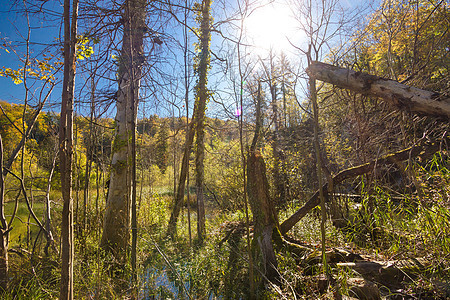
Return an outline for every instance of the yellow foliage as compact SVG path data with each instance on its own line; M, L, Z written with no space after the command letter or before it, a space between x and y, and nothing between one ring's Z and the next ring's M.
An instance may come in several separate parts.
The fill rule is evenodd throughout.
M401 81L413 76L417 78L431 75L436 80L445 78L448 74L449 59L447 53L450 46L450 34L448 22L450 15L450 4L440 1L406 1L392 0L383 2L377 12L373 15L364 31L359 33L364 45L359 48L367 54L366 66L369 72L396 80ZM417 76L418 71L427 75Z
M85 58L89 58L94 52L93 47L91 46L85 46L90 42L89 38L85 36L79 35L78 37L77 35L76 55L76 59L79 60L84 60ZM94 44L98 42L98 41L94 39L93 42Z

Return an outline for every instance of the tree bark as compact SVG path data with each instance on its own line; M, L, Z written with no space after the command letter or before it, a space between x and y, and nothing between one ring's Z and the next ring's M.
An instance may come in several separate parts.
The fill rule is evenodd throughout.
M364 73L343 68L316 61L307 68L306 72L311 76L319 80L330 83L344 89L348 89L358 93L379 97L391 105L398 108L421 114L443 117L447 119L450 117L450 97L440 94L436 92L428 91L405 85L395 81Z
M87 227L87 207L89 200L89 186L91 170L92 165L93 147L93 129L95 102L94 104L95 96L95 83L94 78L91 78L91 102L89 124L89 130L87 138L86 147L86 155L85 174L84 183L83 206L83 234L86 233Z
M272 117L274 129L272 133L272 145L273 165L272 169L273 177L278 179L274 181L274 201L278 206L286 203L286 177L281 167L283 164L283 158L280 149L280 130L281 126L280 117L280 110L277 98L277 84L279 75L274 64L274 57L273 53L270 53L269 62L269 66L263 65L264 70L266 74L267 82L269 87L271 98Z
M316 153L317 175L319 186L320 188L323 184L322 171L322 164L320 144L319 137L319 111L317 97L316 80L313 76L309 76L309 95L312 105L313 109L314 129L314 148ZM326 215L325 198L323 189L319 189L319 199L321 211L321 220L320 224L321 238L322 261L323 265L324 273L329 279L329 272L328 268L325 254L326 250L326 234L325 229ZM310 49L308 52L308 62L311 63ZM311 50L311 44L310 47Z
M51 228L51 203L50 199L51 183L55 168L58 154L58 152L57 152L53 160L51 169L48 178L47 182L46 201L45 223L46 233L46 239L47 241L44 250L45 255L48 257L49 253L49 250L50 246L54 245L54 241L53 234Z
M4 194L4 186L3 165L3 145L1 135L0 136L0 227L0 288L0 292L7 292L8 288L8 253L9 231L9 227L7 221L5 217L4 207L5 203Z
M268 280L272 282L278 282L279 276L277 269L277 263L272 241L273 230L278 227L278 218L273 204L270 198L269 189L269 185L266 176L266 168L263 157L258 151L251 151L248 156L247 169L247 189L250 206L253 214L254 230L253 245L258 244L259 248L258 255L254 255L255 259L259 256L259 264Z
M184 148L184 152L181 165L180 176L174 202L174 204L168 225L167 235L171 236L172 239L175 238L177 229L177 222L184 198L185 193L186 181L188 186L188 197L187 201L188 211L188 221L189 241L191 246L192 236L191 232L190 215L189 183L189 159L195 132L194 130L196 110L194 106L192 121L189 125L189 95L188 60L188 41L187 28L185 25L184 30L184 68L185 94L186 120L186 139ZM187 19L187 10L185 10L185 23ZM186 1L186 3L186 9L188 6Z
M184 40L184 70L185 92L186 121L186 125L190 124L189 123L189 94L190 90L189 73L190 75L188 62L189 61L188 48L189 41L188 40L188 30L187 26L184 26L184 32L183 30ZM186 181L187 189L187 209L188 227L189 243L189 247L192 247L192 241L191 218L191 214L190 191L189 187L190 183L189 162L189 156L187 156L187 161L185 168L185 176L186 178L182 181ZM188 11L188 0L185 0L184 20L187 25ZM193 134L192 128L186 128L186 142L188 141L191 134ZM188 151L187 155L191 152L189 147ZM190 144L192 144L193 135ZM180 181L181 179L181 171L180 173ZM193 116L196 114L193 112ZM184 191L184 185L183 188Z
M210 27L210 14L211 0L203 0L201 6L200 39L200 45L199 62L196 69L198 76L198 81L196 89L196 106L197 106L195 123L196 123L195 131L196 137L196 155L195 159L196 179L197 209L197 232L199 244L202 244L206 234L205 221L205 212L203 187L204 183L204 155L205 151L204 140L205 131L204 129L206 105L209 96L209 92L207 88L207 77L210 64L210 40L211 36Z
M132 120L131 129L131 208L131 263L132 272L131 276L132 298L138 298L138 294L137 265L137 240L138 236L137 213L137 193L136 170L136 129L137 119L138 99L139 89L135 85L136 83L134 70L135 60L135 54L132 47L128 48L132 68L130 81L131 83L131 98L128 104L129 108L132 113L131 120ZM141 38L138 42L137 46L141 48L138 50L143 52L143 34ZM133 44L133 35L129 36L131 46ZM143 18L145 18L145 7L140 7L144 12ZM129 23L132 24L132 18L130 14L130 17ZM128 8L130 11L130 2L128 2ZM141 25L145 25L144 19ZM142 54L142 52L138 52L137 55ZM144 27L140 28L135 28L143 30ZM136 58L140 61L140 57Z
M61 190L64 203L63 206L61 231L62 249L62 261L61 276L60 299L73 299L73 267L74 255L73 232L73 210L72 187L72 168L73 146L73 110L75 70L75 49L77 37L78 0L73 0L72 5L72 16L70 19L70 0L64 0L64 72L59 135L60 151L59 149L60 158Z
M124 32L120 60L117 99L117 106L115 136L112 155L110 185L108 194L101 245L103 249L113 254L120 264L125 264L127 257L127 249L129 244L130 230L130 210L132 171L131 167L131 147L130 143L137 114L140 82L143 62L145 61L143 43L144 38L146 5L144 0L127 0L124 5L125 9L123 16L124 22Z
M347 179L371 172L375 166L385 165L394 163L397 161L401 161L409 159L413 157L422 156L426 157L431 155L440 150L440 145L436 143L428 144L411 147L392 154L387 155L362 165L347 169L340 172L332 178L333 185L335 186ZM320 188L304 205L280 225L280 230L282 234L286 233L302 218L311 210L315 207L320 204L319 194L320 192ZM321 189L325 194L328 189L328 183L325 183Z
M275 83L270 83L270 88L272 100L272 107L274 128L273 137L272 149L274 161L273 164L273 177L278 179L274 181L275 189L275 200L277 205L281 205L286 203L286 196L285 187L286 183L284 180L283 172L281 169L282 161L282 157L280 154L279 135L280 120L279 119L279 110L277 98L277 87Z
M190 152L194 137L193 123L188 125L186 130L188 131L187 136L181 168L177 191L174 204L168 225L167 234L173 238L176 236L176 226L179 215L184 198L186 181L188 173Z

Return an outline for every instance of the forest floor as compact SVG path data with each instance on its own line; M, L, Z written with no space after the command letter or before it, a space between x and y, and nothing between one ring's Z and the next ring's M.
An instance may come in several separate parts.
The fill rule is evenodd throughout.
M255 278L259 283L254 292L258 299L450 299L450 268L449 239L450 217L447 211L436 207L425 210L390 207L391 214L382 219L376 211L371 224L367 219L353 219L352 225L344 230L335 228L330 220L326 223L327 259L331 281L324 277L320 248L320 220L318 211L314 211L299 221L288 233L288 240L301 246L304 250L301 255L284 248L275 250L280 280L277 285L263 280L263 270L255 266ZM198 245L196 238L196 208L193 197L190 210L191 238L189 232L187 206L183 207L178 224L177 239L171 240L166 233L171 210L172 197L170 193L155 194L155 190L144 189L139 202L138 260L139 264L139 280L138 289L139 299L246 299L250 297L249 282L249 264L244 212L219 209L211 199L207 207L207 238L203 245ZM59 282L59 268L58 247L54 247L48 258L42 252L45 240L33 224L33 219L29 223L27 206L20 201L11 237L11 285L14 291L6 299L57 299ZM101 212L91 203L87 211L86 230L81 229L81 217L76 225L75 282L75 299L127 299L130 294L128 272L124 273L123 282L111 275L109 261L98 246L101 235ZM55 200L52 215L57 241L59 235L58 228L61 205ZM279 210L280 221L284 220L301 205L294 202ZM36 215L42 217L45 205L37 200L33 205ZM11 215L15 204L10 201L6 207L6 214ZM250 226L250 240L253 230Z
M418 236L406 236L404 232L387 228L374 230L370 232L355 234L336 229L331 222L327 222L327 261L330 268L331 280L326 280L322 274L320 246L320 219L313 213L300 221L289 233L292 240L309 250L301 256L291 253L286 248L276 252L281 281L281 285L277 286L267 282L261 284L266 287L257 292L258 298L277 299L333 299L337 297L363 299L446 299L450 297L450 255L440 251L440 246L436 243L431 247L432 241L417 241ZM175 241L168 240L163 234L149 235L141 240L147 248L144 262L146 273L142 278L145 286L143 293L144 298L164 299L168 297L173 298L232 299L248 297L248 260L246 244L246 234L243 226L245 218L243 212L231 213L213 209L211 204L207 225L208 229L208 241L201 247L195 247L195 239L190 246L188 237L186 209L182 215L178 234L179 238ZM291 206L280 211L280 219L284 218L293 213L295 207ZM192 235L195 236L195 207L192 214ZM354 224L355 228L362 224Z

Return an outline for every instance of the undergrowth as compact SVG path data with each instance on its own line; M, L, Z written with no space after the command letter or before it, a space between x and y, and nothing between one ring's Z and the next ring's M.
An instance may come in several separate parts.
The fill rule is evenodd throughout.
M141 299L249 299L249 262L244 212L240 210L234 212L226 211L214 206L214 201L207 202L207 238L202 246L196 240L196 210L191 206L191 230L192 240L189 239L188 217L186 205L181 210L176 238L172 240L166 232L174 195L166 192L154 193L164 189L143 187L138 198L139 229L138 234L138 285L130 289L131 267L127 266L117 269L112 258L106 255L99 246L102 230L103 198L98 209L91 202L87 214L88 219L86 231L76 224L76 233L74 274L76 299L118 299L137 293ZM437 156L429 165L421 167L417 180L422 190L422 195L406 195L399 198L393 196L390 190L380 185L364 190L359 203L348 203L347 226L342 229L335 228L331 219L326 222L327 251L339 248L362 255L368 259L392 261L425 258L432 262L429 267L404 285L403 293L427 299L445 297L445 288L450 279L449 263L450 255L450 226L449 199L450 173L445 162ZM348 295L350 288L349 279L361 276L349 268L333 266L331 273L335 281L333 286L321 292L317 284L322 271L319 263L313 268L306 269L304 262L307 257L297 257L284 248L276 252L281 285L277 286L267 283L258 286L255 292L258 299L302 299L333 298L333 291ZM48 299L57 298L59 290L60 267L57 242L47 258L42 253L43 241L36 243L35 256L25 251L10 254L11 291L1 299ZM308 255L313 256L319 253L320 220L316 211L300 219L288 235L313 250ZM298 200L287 204L279 213L281 223L304 203ZM23 223L17 223L21 233L25 234ZM27 217L22 206L19 210L19 216ZM36 209L42 211L42 204L36 204ZM393 297L392 291L387 291L386 297ZM21 245L14 242L11 247L17 248ZM263 270L254 269L259 275ZM56 239L60 234L56 230Z

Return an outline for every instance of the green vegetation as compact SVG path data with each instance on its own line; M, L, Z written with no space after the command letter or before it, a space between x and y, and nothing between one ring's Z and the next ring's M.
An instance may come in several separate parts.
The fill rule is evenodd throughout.
M163 108L164 117L149 113L148 99L141 99L136 126L136 189L112 180L111 172L121 170L126 181L133 177L129 120L119 121L108 117L109 106L117 100L119 92L100 89L99 71L108 66L116 72L119 55L101 65L102 54L110 59L111 53L96 53L110 32L97 39L88 31L78 37L77 53L80 73L90 75L91 91L80 90L76 105L91 104L88 117L85 111L74 116L74 154L72 170L74 233L74 299L344 299L450 299L450 147L448 116L412 114L410 102L400 98L395 108L373 95L356 93L317 81L304 72L300 64L281 54L270 53L270 57L247 60L249 49L243 36L223 39L232 43L229 52L210 50L215 47L214 34L227 35L221 15L213 16L218 4L207 0L196 3L190 12L201 28L192 30L203 39L190 50L186 32L185 49L177 49L171 43L180 37L162 42L150 25L145 28L145 38L151 37L153 46L129 60L142 66L142 98L154 97ZM0 221L0 242L8 240L8 288L0 299L57 299L61 281L61 227L63 206L58 148L59 115L42 109L45 102L35 93L19 105L0 101L0 134L3 145L4 213L7 223ZM317 24L310 17L317 13L312 6L302 21L302 28L312 44L298 53L339 66L403 82L409 86L434 91L437 100L448 103L449 87L450 10L447 1L393 1L386 1L351 32L345 32L349 44L340 41L325 51L324 45L335 41L322 26L334 19L325 17ZM126 225L132 191L136 192L137 218L137 280L132 279L131 248L118 254L100 245L105 227L126 240L132 226L104 226L106 207ZM52 55L42 60L30 59L30 69L2 67L0 76L8 77L31 93L26 81L44 82L42 90L57 83L60 62ZM160 75L168 69L153 61L157 45L169 46L185 55L185 64L174 77ZM179 188L184 154L187 159L186 188ZM167 232L174 207L181 207L174 230ZM129 137L123 140L114 132L121 121ZM115 211L112 194L121 196L122 211ZM185 104L197 107L187 122ZM121 84L126 87L129 75L123 66ZM249 16L241 6L232 19ZM185 75L185 91L179 92L180 73ZM112 153L123 149L123 159L114 161ZM203 76L194 87L191 73ZM318 96L314 119L311 98ZM122 26L126 19L117 19L113 26ZM162 15L169 11L164 7L157 11ZM177 65L180 59L165 59ZM326 6L336 1L319 1ZM285 224L295 216L295 223ZM324 8L321 14L332 13ZM172 6L181 9L186 4ZM5 44L1 49L13 49Z
M150 128L139 134L138 185L138 237L139 296L156 299L225 297L229 299L250 297L247 284L248 262L246 251L242 186L242 170L239 166L239 146L234 133L228 136L210 128L207 135L206 149L209 154L205 162L207 194L207 238L203 246L190 245L186 201L180 215L177 238L173 240L165 236L173 200L173 162L170 155L166 156L168 165L164 174L158 166L160 148L143 142L158 144L161 135L159 130L151 132ZM413 195L393 193L390 182L370 182L370 175L359 178L360 192L358 198L334 197L348 223L345 227L334 227L331 220L327 221L327 249L332 253L334 248L345 249L374 260L394 258L398 261L412 257L429 258L431 265L405 284L409 294L438 295L444 291L436 286L436 282L446 282L449 278L447 259L450 247L450 219L448 197L450 182L449 159L443 151L430 159L415 163L416 179L423 191L423 199ZM85 156L78 155L77 166L81 166L75 178L80 188L74 195L76 219L75 297L79 299L96 298L119 298L128 295L125 281L118 285L118 279L98 243L101 236L101 226L107 188L103 183L104 175L92 169L86 215L88 225L85 231L82 227L82 208ZM19 194L18 207L10 235L12 291L9 295L15 299L42 299L58 295L58 266L57 243L49 256L42 255L46 240L29 216L23 197ZM303 296L310 298L319 297L315 274L320 274L321 268L313 263L319 255L320 214L316 210L295 225L289 234L309 250L306 261L286 248L277 251L278 268L283 284L282 288L270 285L257 291L258 298L273 298ZM304 186L304 177L293 171L288 177L291 186L297 186L292 199L278 209L280 223L296 211L312 192L305 190L299 194L299 186ZM44 181L30 180L27 185L34 190L33 210L41 219L45 209ZM354 270L332 264L332 274L338 283L339 291L346 295L352 287L346 282L356 275ZM54 187L50 195L52 209L51 214L54 233L57 238L61 207L60 195ZM286 165L297 164L297 170L306 170L307 158L298 154L286 157ZM11 190L7 193L6 216L10 216L14 209L17 190L13 189L14 183L10 178ZM195 202L195 190L191 189L191 227L196 225ZM44 166L38 165L33 174L48 174ZM173 139L167 138L167 154L174 148ZM209 124L222 125L231 123L208 119ZM84 137L79 136L78 147L82 148ZM272 153L269 143L263 153ZM170 119L161 119L161 123L169 123ZM276 179L270 177L271 187ZM57 187L57 176L53 185ZM125 279L129 271L125 269Z

